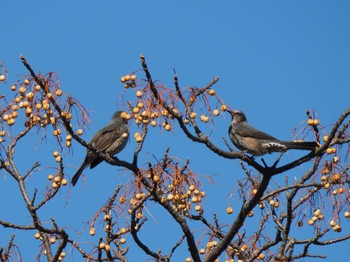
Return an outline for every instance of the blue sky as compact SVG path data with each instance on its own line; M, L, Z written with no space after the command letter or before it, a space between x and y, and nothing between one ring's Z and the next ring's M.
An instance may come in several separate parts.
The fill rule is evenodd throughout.
M10 74L8 83L27 73L18 56L22 53L37 71L46 72L52 71L58 74L64 91L75 97L91 112L92 124L84 137L88 141L94 132L107 123L115 109L123 90L119 79L122 75L141 68L138 57L141 53L145 55L154 78L172 87L173 67L177 71L181 86L203 86L210 82L214 76L219 76L220 80L214 89L232 108L244 110L251 124L281 139L287 140L292 138L291 130L306 119L305 110L315 110L323 125L331 125L345 108L349 107L350 62L349 1L208 1L6 1L1 4L0 57ZM171 153L184 159L191 158L192 168L199 173L214 176L216 185L207 185L211 198L207 197L208 212L217 205L225 209L230 199L230 193L237 179L242 177L238 161L223 160L189 141L181 134L158 133L154 131L145 146L142 157L145 161L153 160L152 153L160 159L166 146L172 146ZM80 184L68 195L67 188L55 202L57 209L47 209L47 217L55 216L63 224L71 223L79 230L114 190L115 186L132 178L126 172L118 179L111 175L116 169L102 163L97 169L86 171L87 186ZM13 203L5 200L5 193L15 187L10 177L1 177L0 189L1 203L9 217L15 216L21 221L31 221L19 207L18 214L13 213L13 206L17 201L15 195L12 199ZM41 145L36 143L34 152L29 156L19 152L18 161L37 160L54 165L51 155L53 144ZM230 118L223 116L216 120L212 138L224 148L221 137L226 135ZM74 172L74 166L80 165L86 150L77 145L72 154L67 154L67 163L71 164L69 172ZM342 258L346 251L339 246L324 249L333 260ZM119 156L129 161L137 144L131 140L127 147ZM33 248L22 243L21 252L28 262L34 257ZM45 185L46 181L39 176L33 177L32 187ZM157 208L152 213L156 220L164 214ZM183 260L188 255L184 248L176 257ZM164 232L178 234L176 227ZM161 226L151 220L149 228ZM287 155L287 160L296 157L294 152ZM32 234L28 232L28 238L34 245ZM33 132L31 139L23 148L36 138ZM8 233L0 228L0 236ZM133 257L140 254L130 254L131 262ZM0 246L7 245L1 239ZM26 238L18 236L19 242Z

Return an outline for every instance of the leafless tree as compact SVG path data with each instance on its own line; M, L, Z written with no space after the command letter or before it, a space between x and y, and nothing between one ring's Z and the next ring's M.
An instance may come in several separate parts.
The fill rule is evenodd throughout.
M314 254L310 252L311 246L334 245L350 238L350 232L341 228L350 216L349 195L349 123L350 108L344 111L328 130L320 125L320 121L311 112L307 112L305 123L298 130L298 138L310 137L320 145L316 150L286 164L281 164L281 156L270 166L234 149L224 140L225 147L215 144L204 130L218 121L217 116L229 108L214 90L218 77L202 88L180 88L176 72L174 76L174 89L152 79L145 57L141 55L141 69L121 77L125 93L135 94L135 100L123 100L124 117L138 128L133 137L138 144L130 162L97 151L80 137L82 130L89 121L87 112L77 99L65 94L56 73L39 74L33 69L22 55L21 61L30 74L10 86L11 95L3 94L1 98L0 116L1 154L0 169L16 183L32 223L23 225L0 218L0 225L14 232L7 246L0 248L0 261L20 261L22 257L20 249L16 244L16 235L29 230L39 242L37 260L58 261L64 260L68 252L75 251L73 256L91 261L128 261L129 248L125 244L125 236L130 235L137 247L152 260L169 262L180 246L187 246L190 256L185 261L256 261L292 261L308 257L324 258L324 254ZM52 200L61 197L61 192L70 179L65 170L66 164L61 155L61 151L70 149L74 140L74 146L83 146L94 152L110 164L124 169L133 174L133 179L128 186L116 184L116 189L103 206L96 208L96 214L90 221L90 235L94 235L97 227L103 227L105 234L96 244L86 245L68 229L57 224L54 217L49 223L39 215L44 206L54 205ZM162 157L155 162L139 163L139 157L150 132L172 131L175 125L191 142L200 144L206 150L223 158L231 159L240 166L245 178L238 181L234 189L240 204L235 206L235 216L230 224L221 222L217 212L210 214L204 213L206 194L202 179L190 166L190 159L183 162L169 154L169 149L165 150ZM32 195L25 185L41 171L42 162L34 162L26 172L20 172L21 162L15 160L16 148L29 133L34 133L43 140L55 138L60 149L54 152L57 173L48 177L50 182L43 197L37 194L37 188ZM154 251L139 234L148 220L144 210L148 203L156 203L172 217L169 223L178 224L182 232L181 238L171 240L174 244L170 251L163 250L161 246ZM292 180L287 175L303 164L309 167L301 176ZM313 227L312 233L296 239L293 233L296 229ZM284 174L285 183L278 186L271 182L273 178ZM0 80L6 84L8 74L2 62ZM205 229L199 238L193 233L200 228ZM258 217L259 224L251 222L248 218L253 216ZM116 213L123 214L124 222L117 220ZM230 215L233 209L229 206L226 211ZM53 136L49 135L49 128L53 128ZM30 243L34 250L38 245ZM331 232L339 233L336 237Z

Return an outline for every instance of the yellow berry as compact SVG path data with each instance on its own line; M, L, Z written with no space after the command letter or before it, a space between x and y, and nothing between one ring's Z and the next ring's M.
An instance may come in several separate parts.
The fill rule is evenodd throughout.
M190 115L190 118L194 119L195 117L196 119L197 113L196 112L192 112Z
M78 129L77 132L78 135L82 135L83 134L83 130L82 129Z
M313 119L308 119L307 124L311 126L315 125L314 124L314 123Z
M142 97L143 93L142 91L138 91L137 90L136 95L138 98Z
M13 111L15 112L11 112L13 113L11 114L13 118L16 118L18 116L18 112L17 111Z
M245 244L243 244L240 249L241 249L242 252L245 252L247 250L248 246Z
M213 115L216 116L220 115L218 114L220 113L218 109L214 109L213 111Z
M29 107L27 107L25 111L26 115L28 116L32 113L32 109Z
M67 179L62 179L61 184L61 185L66 186L68 183Z
M25 93L26 92L26 88L23 86L21 86L18 91L20 93Z
M40 91L41 87L40 85L37 85L34 87L36 91Z
M101 242L99 246L100 249L105 249L106 244L103 242Z
M10 127L11 126L15 123L15 119L13 118L12 118L8 120L7 123Z
M335 232L341 232L341 226L338 224L334 226L333 229Z
M133 75L130 75L130 79L131 81L135 81L137 77L135 74L131 74Z
M40 233L38 232L33 236L37 239L41 238L40 237Z
M16 89L16 85L12 85L10 88L11 91L15 91Z
M61 178L60 176L55 176L54 181L54 182L59 183L60 183L62 179Z
M208 117L205 115L201 115L200 118L200 120L204 122L208 122Z
M4 114L2 118L3 118L4 121L6 121L10 119L10 115L6 114Z
M53 135L56 136L60 135L62 131L59 129L57 129L53 131Z
M51 173L48 177L48 180L53 180L54 177Z
M94 236L96 232L95 228L90 228L89 233L91 236Z
M135 140L138 144L139 143L143 141L143 138L140 136L139 136L135 138Z
M316 222L314 220L310 219L309 221L308 219L308 224L311 225L312 225Z
M126 82L126 80L125 76L122 76L120 79L121 82L124 83Z
M139 102L137 105L138 108L141 109L144 107L144 103L143 102ZM145 111L144 110L144 112L145 112Z
M60 185L55 182L52 183L52 188L57 189L59 186Z
M141 200L143 196L142 193L138 193L135 195L136 199Z
M334 227L336 224L337 223L333 220L330 221L330 226Z
M233 208L232 207L228 207L226 210L227 215L228 214L232 214L233 212Z
M263 260L265 257L266 256L262 253L261 252L257 258L259 260Z
M327 154L332 154L333 151L332 148L327 148L326 151Z
M56 238L55 237L51 237L53 238L50 238L50 243L53 244L56 242Z
M48 103L43 103L42 109L43 108L44 110L48 110L50 108L50 104Z
M120 241L121 244L125 244L126 243L126 239L125 238L121 238Z
M27 79L25 79L23 83L26 85L27 85L31 82Z
M314 216L316 216L316 217L320 215L321 212L320 209L318 209L314 211Z
M62 90L61 89L57 89L55 93L57 97L58 96L61 96L62 94Z
M174 195L173 194L169 194L167 197L168 200L171 201L174 199Z
M107 232L110 232L111 230L111 229L110 225L106 225L104 229L106 233Z
M202 210L202 206L200 205L196 205L195 208L196 211L198 212Z
M214 89L210 89L208 92L210 96L211 94L211 96L215 95L215 90Z
M126 200L125 196L123 196L119 198L119 202L122 203L124 203Z
M227 109L227 107L224 103L223 106L222 104L220 108L221 110L222 111L226 111Z
M4 81L6 79L5 75L1 74L0 77L0 81Z

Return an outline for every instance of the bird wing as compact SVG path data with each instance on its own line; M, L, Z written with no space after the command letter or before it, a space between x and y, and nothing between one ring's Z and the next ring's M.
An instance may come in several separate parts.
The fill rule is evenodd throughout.
M122 137L123 133L128 133L128 129L126 125L124 125L113 124L105 127L98 131L93 137L90 142L93 147L98 150L102 152L106 152L113 142L114 146L119 147L115 143L123 144L124 142L124 137ZM119 138L123 138L123 139L119 139Z
M274 141L279 141L276 138L257 129L256 129L248 124L245 125L241 127L243 128L236 128L235 133L240 136L245 137L249 137L259 139L269 140Z

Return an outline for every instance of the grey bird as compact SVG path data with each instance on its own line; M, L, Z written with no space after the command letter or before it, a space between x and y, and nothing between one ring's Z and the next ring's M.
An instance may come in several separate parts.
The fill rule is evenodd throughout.
M126 120L121 117L122 111L117 111L113 116L109 123L104 127L95 133L91 140L89 144L98 151L104 153L108 154L112 156L122 151L126 146L129 134L129 129ZM74 186L77 182L83 171L86 167L90 166L90 170L101 163L103 159L97 156L93 151L87 150L86 156L84 161L72 179L71 182Z
M229 127L228 131L230 139L235 146L239 149L255 156L259 156L263 155L267 153L278 152L284 152L290 149L308 150L312 151L316 149L318 143L314 142L291 142L283 141L279 140L272 136L261 131L256 129L247 123L247 119L244 113L238 110L233 111L227 110L232 116L232 121Z

